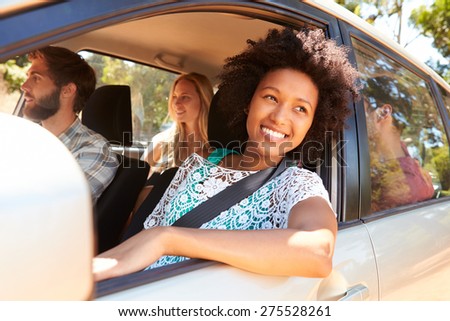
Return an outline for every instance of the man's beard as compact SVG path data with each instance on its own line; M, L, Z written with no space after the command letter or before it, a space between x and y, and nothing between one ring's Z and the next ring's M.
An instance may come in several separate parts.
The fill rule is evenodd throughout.
M61 88L56 88L53 92L46 96L39 99L39 100L35 98L33 106L28 106L25 103L24 115L28 118L34 121L42 121L47 119L54 115L59 110L60 106L59 98L60 96Z

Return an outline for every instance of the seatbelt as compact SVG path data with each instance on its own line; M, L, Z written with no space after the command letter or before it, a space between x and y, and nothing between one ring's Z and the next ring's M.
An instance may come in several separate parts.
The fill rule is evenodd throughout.
M247 197L257 190L271 179L279 175L287 166L288 161L285 156L276 168L269 168L250 175L231 185L196 207L181 217L171 225L173 226L198 228L203 224L211 220L221 213Z

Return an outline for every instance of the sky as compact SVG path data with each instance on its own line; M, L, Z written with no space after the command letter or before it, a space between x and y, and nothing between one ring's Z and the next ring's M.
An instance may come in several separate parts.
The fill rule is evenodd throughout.
M415 37L420 33L412 27L408 25L408 20L411 10L422 5L431 5L435 0L405 0L403 7L402 29L401 38L401 44L405 49L424 62L426 62L430 57L441 62L441 64L450 62L443 58L432 45L432 39L421 36ZM376 20L375 27L387 35L391 35L394 40L394 30L397 20L394 16L389 19L385 18ZM363 6L363 15L366 16L367 12Z

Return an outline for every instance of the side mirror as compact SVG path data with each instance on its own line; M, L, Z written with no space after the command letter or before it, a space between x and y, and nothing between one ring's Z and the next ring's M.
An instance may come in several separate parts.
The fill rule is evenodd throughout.
M2 262L0 266L0 300L86 300L92 298L94 283L91 269L94 252L94 234L91 198L88 184L83 173L72 155L57 137L33 122L8 114L0 113L0 143L1 149L0 168L0 255Z

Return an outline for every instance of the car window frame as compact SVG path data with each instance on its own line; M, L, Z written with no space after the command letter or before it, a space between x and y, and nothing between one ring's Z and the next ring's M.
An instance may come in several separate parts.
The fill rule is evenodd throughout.
M447 133L447 137L450 143L450 84L448 89L444 88L442 85L435 82L433 82L432 85L432 89L434 94L435 94L437 102L439 106L439 110L441 114L441 116L444 121L444 127ZM443 92L445 92L448 98L448 107L446 104L446 99L445 101Z
M248 10L248 15L256 19L262 19L283 26L288 26L294 28L299 27L303 22L325 30L327 37L335 39L338 44L342 44L338 22L338 18L303 3L295 3L290 7L280 3L260 4L256 3L252 5L263 10L257 14ZM116 293L142 285L148 284L159 280L182 274L205 267L213 265L220 265L224 263L195 259L191 259L186 261L173 264L169 266L165 266L152 270L142 271L116 278L103 281L96 284L96 290L94 298L100 298L107 295ZM335 198L338 216L338 221L341 227L339 211L342 206L340 205L344 194L341 187L340 181L341 177L339 168L332 174L332 167L333 163L324 162L320 168L319 171L328 182L324 182L328 191L332 188L336 189L336 197ZM332 159L338 157L343 157L342 153L347 147L333 149L327 145L326 150L327 155ZM276 6L280 9L275 12L271 11L271 6ZM355 222L349 224L343 224L344 227L353 226ZM247 12L243 9L237 14L244 14ZM219 12L227 12L225 8ZM230 13L237 13L234 9ZM340 137L335 140L340 141ZM356 222L357 225L362 222Z

